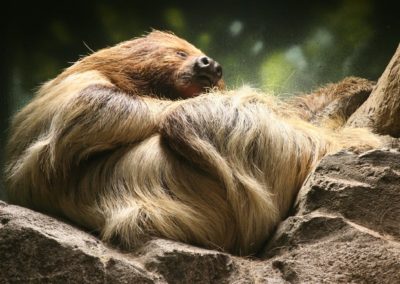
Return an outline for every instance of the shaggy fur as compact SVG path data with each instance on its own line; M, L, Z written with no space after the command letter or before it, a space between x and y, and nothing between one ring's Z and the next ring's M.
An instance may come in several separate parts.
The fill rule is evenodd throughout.
M97 66L89 67L84 58L81 62L86 68L73 67L42 87L35 99L15 117L8 149L7 187L10 201L51 214L64 217L91 230L98 231L104 241L117 241L128 249L133 248L150 237L158 236L241 255L248 255L257 252L276 224L285 217L303 181L319 160L328 153L344 147L368 148L380 145L379 138L362 129L344 129L338 132L316 127L301 119L291 105L247 88L235 91L214 91L209 94L185 100L170 100L157 97L133 95L140 91L133 82L121 81ZM154 87L145 86L143 95Z
M374 82L362 78L352 77L348 77L337 83L331 83L309 94L296 96L292 97L288 102L293 108L297 110L298 115L303 119L312 123L313 124L334 129L338 128L344 125L348 119L354 112L369 96L374 86Z

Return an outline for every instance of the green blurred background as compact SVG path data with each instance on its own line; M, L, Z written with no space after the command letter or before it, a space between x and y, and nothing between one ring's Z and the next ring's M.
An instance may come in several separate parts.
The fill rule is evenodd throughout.
M383 71L400 40L400 16L397 1L352 0L330 1L141 1L127 1L83 0L74 1L8 1L1 6L2 16L0 20L2 32L0 76L1 99L0 110L0 167L4 164L5 139L12 115L32 98L35 89L43 82L53 77L80 57L90 53L89 49L96 50L143 34L153 28L171 31L195 44L210 56L216 59L223 65L225 80L230 89L246 84L283 96L309 91L325 83L337 81L346 76L353 75L376 80ZM0 185L0 198L4 198L4 192Z

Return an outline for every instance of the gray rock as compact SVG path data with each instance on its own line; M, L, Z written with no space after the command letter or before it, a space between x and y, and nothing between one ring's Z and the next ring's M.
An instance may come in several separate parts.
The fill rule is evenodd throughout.
M171 241L161 239L157 239L149 242L139 250L139 255L146 268L151 271L161 274L169 283L177 283L181 282L190 283L221 283L225 279L229 278L229 276L234 269L234 265L230 256L226 254L215 251L196 248L192 246L181 244Z
M237 281L241 283L252 283L255 276L250 275L246 270L249 262L220 252L198 248L184 244L160 239L151 240L138 250L129 253L123 252L102 243L96 237L62 221L22 207L10 205L0 201L0 283L231 283ZM234 264L237 258L239 263Z
M0 202L0 283L283 283L400 283L400 153L393 150L374 150L359 155L344 151L324 158L305 183L298 196L293 214L282 222L258 258L239 258L220 252L198 248L189 245L161 239L152 239L132 252L122 252L101 242L94 236L64 222L31 210Z
M274 268L280 270L283 278L292 283L400 283L400 153L395 151L374 150L359 155L343 151L331 156L325 157L308 179L298 195L295 215L288 218L281 224L261 255L272 262Z
M147 272L140 263L115 250L108 248L93 236L67 224L42 214L21 207L8 205L2 202L0 206L0 283L152 283L158 281L155 277Z
M264 257L269 257L274 267L280 270L283 278L292 283L400 283L400 248L399 243L393 242L383 237L346 222L343 218L337 217L321 216L317 214L307 214L306 216L292 217L282 223L272 241L264 253Z
M305 214L315 211L342 216L350 221L398 241L400 240L400 152L392 150L373 150L358 155L343 151L322 160L314 172L302 188L298 196L297 204L298 214Z

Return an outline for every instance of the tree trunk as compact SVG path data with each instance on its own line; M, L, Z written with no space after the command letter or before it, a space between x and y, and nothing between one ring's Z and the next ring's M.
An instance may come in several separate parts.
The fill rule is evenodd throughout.
M364 104L353 113L347 122L347 126L358 127L367 127L372 129L376 133L384 135L390 135L394 137L400 137L400 44L395 53L371 94Z

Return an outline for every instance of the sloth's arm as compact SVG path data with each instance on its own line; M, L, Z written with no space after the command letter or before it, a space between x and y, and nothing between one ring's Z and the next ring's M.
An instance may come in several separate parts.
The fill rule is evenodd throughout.
M260 150L262 141L269 132L266 125L272 118L271 114L257 97L250 97L210 95L185 101L166 116L160 127L160 132L164 143L176 153L193 164L212 174L226 162L228 167L244 163L248 160L256 161L259 157L255 153Z
M137 96L128 95L120 91L116 88L102 85L93 85L84 89L67 103L61 107L59 112L53 120L50 133L54 154L59 157L69 157L75 160L84 158L92 154L122 146L142 140L154 133L156 126L154 116L143 99Z

